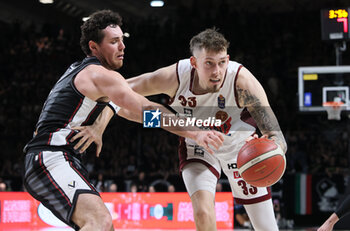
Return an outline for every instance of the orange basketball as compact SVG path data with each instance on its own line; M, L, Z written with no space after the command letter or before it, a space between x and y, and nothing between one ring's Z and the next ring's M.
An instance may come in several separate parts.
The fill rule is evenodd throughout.
M243 179L248 183L254 186L259 187L266 187L270 186L274 184L282 177L286 167L286 161L285 156L281 148L272 140L265 138L258 138L250 141L245 144L240 150L238 154L237 160L237 164L238 170Z

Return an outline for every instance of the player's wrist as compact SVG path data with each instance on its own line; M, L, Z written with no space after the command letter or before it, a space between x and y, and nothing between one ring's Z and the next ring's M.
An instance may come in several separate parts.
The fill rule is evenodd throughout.
M198 135L199 135L198 131L186 131L187 134L186 135L187 137L193 140L197 140Z

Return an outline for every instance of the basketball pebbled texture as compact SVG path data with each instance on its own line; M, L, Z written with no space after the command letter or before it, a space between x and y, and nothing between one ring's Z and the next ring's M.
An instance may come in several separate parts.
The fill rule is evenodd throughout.
M237 161L237 165L239 173L246 182L254 186L259 187L266 187L270 186L274 184L283 176L286 166L286 159L282 149L272 140L265 138L258 138L250 141L245 144L240 150L238 154Z

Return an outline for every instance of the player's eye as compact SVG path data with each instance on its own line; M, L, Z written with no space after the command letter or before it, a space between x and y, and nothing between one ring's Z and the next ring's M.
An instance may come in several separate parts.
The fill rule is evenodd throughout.
M123 37L119 38L117 38L112 40L111 43L114 44L121 42L123 42Z

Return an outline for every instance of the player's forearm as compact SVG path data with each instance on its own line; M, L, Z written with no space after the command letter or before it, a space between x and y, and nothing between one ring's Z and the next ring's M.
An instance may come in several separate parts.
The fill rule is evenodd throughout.
M200 129L195 126L183 126L183 124L178 122L180 119L175 116L172 112L162 105L154 102L150 101L144 97L132 91L129 91L124 94L120 93L118 99L118 103L116 99L112 98L112 100L115 100L118 105L125 109L126 114L122 114L128 119L130 118L135 121L142 123L143 119L143 115L145 110L151 110L156 111L153 113L159 113L158 115L154 114L155 117L159 118L163 117L165 121L172 121L166 126L161 127L168 131L177 135L193 139L198 135L193 131L200 131Z
M114 116L114 111L112 111L112 109L108 107L105 107L104 109L97 118L94 123L94 126L102 133L103 133L112 117Z
M124 108L121 108L118 113L118 116L120 116L128 120L140 123L142 123L141 117L143 116L138 116L137 114L133 113L130 111Z
M195 140L197 135L198 135L198 131L202 131L197 127L193 126L186 126L188 127L178 125L179 123L177 122L178 118L172 118L174 117L170 118L173 122L172 125L168 126L162 126L163 129L168 131L179 136L189 138L193 140ZM166 117L165 120L167 120Z
M333 226L339 221L339 218L336 213L333 213L327 220L327 222Z
M275 140L275 141L281 148L284 152L285 154L287 150L287 144L284 137L282 132L280 131L275 131L273 132L267 133L265 134L269 136L268 137L274 140Z
M263 135L267 135L268 137L269 138L274 139L277 144L281 147L285 154L287 150L287 144L285 140L282 132L278 123L277 119L272 110L270 106L262 106L259 102L252 106L248 108L248 109L251 115L257 124L258 127Z
M147 96L152 95L152 86L150 86L148 79L151 77L151 73L145 73L143 74L126 80L132 90L143 96Z
M267 107L255 106L253 110L250 111L251 114L262 134L263 135L267 135L269 139L270 138L274 140L281 147L285 154L287 150L287 144L284 137L277 120L271 108Z

